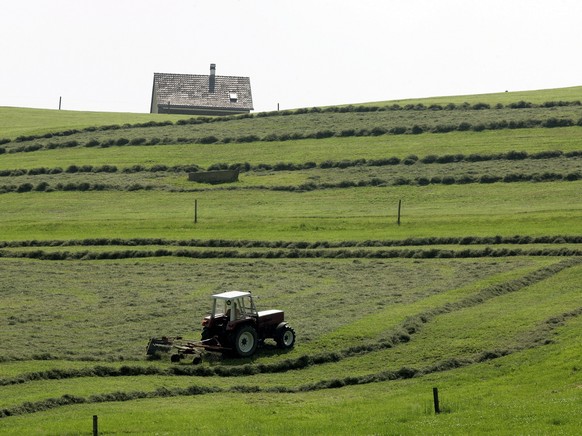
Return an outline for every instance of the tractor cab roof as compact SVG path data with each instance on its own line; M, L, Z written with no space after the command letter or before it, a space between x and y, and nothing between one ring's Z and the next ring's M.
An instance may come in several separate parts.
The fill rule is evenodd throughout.
M215 294L211 296L213 297L211 298L224 300L229 300L238 298L243 297L250 296L251 294L250 292L238 291L227 291L229 292L224 292L219 294Z

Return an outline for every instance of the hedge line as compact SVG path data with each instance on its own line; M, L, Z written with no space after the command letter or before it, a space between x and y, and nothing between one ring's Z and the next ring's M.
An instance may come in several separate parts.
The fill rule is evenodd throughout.
M582 235L557 235L537 236L521 235L505 236L498 235L486 237L469 236L455 237L443 237L409 238L398 240L331 241L318 241L314 242L300 241L271 241L249 240L226 240L220 239L202 240L198 239L186 240L171 240L160 238L134 238L130 239L112 238L90 238L78 240L37 240L15 241L0 241L0 248L37 247L95 246L153 246L157 245L166 246L217 248L261 248L306 250L330 248L425 246L430 245L515 245L550 244L575 244L582 243Z
M88 147L103 147L135 145L205 144L230 143L269 142L283 142L291 140L316 139L322 139L334 137L353 137L433 133L446 133L456 131L474 131L534 128L538 127L549 128L576 126L582 126L582 118L576 121L572 119L562 118L552 118L545 120L532 119L519 121L495 121L487 123L472 124L467 122L463 122L459 124L428 126L415 125L408 127L404 126L388 128L380 126L369 129L345 129L340 131L326 130L314 132L269 134L262 137L255 135L245 135L238 137L229 137L219 138L213 135L201 137L183 138L142 138L129 139L125 138L111 139L100 141L93 139L83 144L75 140L57 143L51 142L44 144L38 143L16 147L3 151L8 153L31 152L45 149L68 148L81 146ZM26 137L26 141L31 140L32 137Z

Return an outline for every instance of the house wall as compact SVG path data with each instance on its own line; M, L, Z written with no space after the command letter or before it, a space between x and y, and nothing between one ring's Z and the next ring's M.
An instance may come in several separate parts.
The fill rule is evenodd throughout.
M249 110L218 108L206 108L191 106L176 106L164 104L156 104L156 112L152 112L150 113L172 114L195 115L218 116L224 116L228 115L249 113L251 111Z
M159 113L158 108L157 88L157 84L155 80L154 78L154 80L152 92L152 98L150 110L150 113Z

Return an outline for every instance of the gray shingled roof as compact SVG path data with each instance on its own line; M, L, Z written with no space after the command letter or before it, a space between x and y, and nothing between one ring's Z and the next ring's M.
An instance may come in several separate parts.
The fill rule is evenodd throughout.
M154 104L186 107L207 108L215 110L242 111L248 112L253 109L252 97L249 77L225 76L215 75L214 93L210 91L210 75L175 74L169 73L154 73L154 83L152 99L152 111Z

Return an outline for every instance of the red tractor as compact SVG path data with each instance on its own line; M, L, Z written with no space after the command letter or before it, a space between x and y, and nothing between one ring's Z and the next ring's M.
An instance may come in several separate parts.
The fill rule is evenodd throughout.
M283 310L273 310L257 311L251 292L231 291L218 294L212 296L213 301L211 313L203 319L201 341L184 341L176 343L180 338L166 338L158 339L152 338L147 348L147 355L153 354L157 351L168 351L172 348L176 348L179 352L173 355L171 360L175 362L180 360L186 354L195 354L199 348L211 351L230 352L242 357L247 357L254 354L259 343L267 339L274 339L279 348L286 349L293 347L296 338L294 329L285 322ZM200 360L195 358L195 362Z

